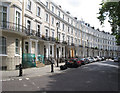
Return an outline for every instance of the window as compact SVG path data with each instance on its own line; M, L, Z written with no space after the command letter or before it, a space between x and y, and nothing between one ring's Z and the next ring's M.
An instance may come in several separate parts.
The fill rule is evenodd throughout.
M63 15L63 20L64 18L64 13Z
M48 37L48 29L46 29L46 37Z
M73 34L73 28L71 28L71 34Z
M50 55L52 55L52 45L50 45Z
M31 25L31 21L27 20L27 28L30 34Z
M7 27L7 7L3 6L4 7L0 7L0 21L3 21L3 25L2 23L4 29L5 28Z
M40 25L37 25L37 34L40 38Z
M1 42L0 43L0 54L6 54L6 38L4 37L0 37L0 41L3 41Z
M28 2L27 6L28 10L31 10L31 2L32 1L28 0Z
M18 54L19 54L19 40L17 38L15 41L15 53Z
M48 14L46 14L46 22L50 21L48 19Z
M58 11L58 15L60 18L60 11Z
M54 25L54 17L52 17L52 25Z
M68 19L68 24L69 22L69 17Z
M46 2L46 6L48 9L48 2Z
M63 29L62 29L64 32L64 23L63 25Z
M20 14L17 10L16 13L16 30L18 30L19 32L20 28Z
M58 39L60 40L60 32L58 35Z
M63 41L65 41L65 34L62 34L63 38Z
M68 26L68 33L70 33L70 30L69 32L70 28Z
M71 20L71 24L73 25L73 20Z
M54 38L54 31L52 31L52 38Z
M73 43L73 37L71 37L71 43Z
M40 16L40 7L37 7L37 16Z
M52 12L54 12L54 7L52 5Z

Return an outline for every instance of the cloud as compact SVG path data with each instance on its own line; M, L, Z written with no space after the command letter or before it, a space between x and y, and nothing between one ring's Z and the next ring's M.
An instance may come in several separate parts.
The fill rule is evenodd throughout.
M72 6L76 7L80 6L81 2L80 0L67 0L68 4L70 4Z

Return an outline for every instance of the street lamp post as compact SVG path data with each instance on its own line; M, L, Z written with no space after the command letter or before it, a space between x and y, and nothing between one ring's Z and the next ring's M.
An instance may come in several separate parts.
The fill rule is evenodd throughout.
M88 53L88 46L89 48L88 39L87 42L87 58L89 56Z
M58 49L60 48L57 48L57 67L59 67L58 61L59 55L59 50ZM59 23L58 22L56 23L57 29L57 42L58 40L58 29Z

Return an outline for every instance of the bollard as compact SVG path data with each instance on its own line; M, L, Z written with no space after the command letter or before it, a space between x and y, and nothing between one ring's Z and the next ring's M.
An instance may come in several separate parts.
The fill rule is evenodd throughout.
M53 67L53 63L51 63L51 72L54 72Z
M19 67L19 76L22 76L22 64L20 64Z

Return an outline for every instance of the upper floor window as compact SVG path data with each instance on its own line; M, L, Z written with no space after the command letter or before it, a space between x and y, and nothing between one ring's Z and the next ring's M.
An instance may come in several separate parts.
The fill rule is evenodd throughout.
M52 31L52 38L54 38L54 31Z
M37 7L37 16L40 16L40 7Z
M19 54L19 40L17 38L15 41L15 53L18 54Z
M48 37L48 29L46 29L46 37Z
M68 19L68 24L69 22L69 17Z
M4 7L0 7L0 21L3 21L3 25L2 23L3 28L6 28L7 26L7 7L3 6Z
M0 41L3 41L1 42L0 43L0 54L6 54L6 38L4 37L0 37Z
M52 25L54 25L54 17L52 17Z
M71 37L71 43L73 43L73 37Z
M62 30L64 31L64 23L63 26Z
M40 25L37 25L37 34L40 38Z
M52 6L52 12L54 12L54 6Z
M71 20L71 24L73 25L73 20Z
M28 2L27 6L28 10L31 10L31 2L32 1L28 0Z
M16 29L19 30L20 30L20 14L17 10L16 12Z
M46 14L46 22L50 21L49 20L48 14Z
M62 34L63 38L62 38L64 42L65 38L65 34Z
M48 9L48 2L46 2L46 6Z
M73 34L73 28L71 28L71 34Z
M64 18L64 13L63 15L63 20Z
M27 20L27 28L30 34L31 25L31 21Z
M68 26L68 33L70 33L70 28Z
M60 18L60 11L58 11L58 15Z

